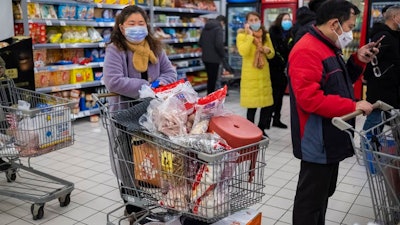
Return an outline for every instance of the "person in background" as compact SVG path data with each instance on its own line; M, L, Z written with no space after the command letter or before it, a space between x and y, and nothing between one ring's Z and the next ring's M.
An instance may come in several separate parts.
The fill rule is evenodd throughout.
M384 14L383 23L379 22L374 24L370 37L372 41L376 41L384 35L385 36L381 41L379 54L376 55L370 64L368 64L363 76L367 83L367 88L366 97L367 101L373 103L380 100L398 109L400 108L400 27L400 6L393 6L388 8ZM366 119L362 130L366 130L381 123L381 110L375 109Z
M392 4L390 4L386 5L385 7L383 7L381 11L383 19L385 16L385 12L386 14L387 9L395 5Z
M119 94L121 96L108 98L111 104L124 100L122 96L135 99L139 97L139 91L143 85L148 85L157 86L157 84L164 85L174 82L177 78L177 74L161 45L160 41L154 38L149 25L149 20L145 11L138 6L126 6L116 18L110 41L106 48L104 65L103 70L104 78L104 84L109 91ZM120 167L119 162L115 159L122 156L115 156L114 150L110 149L110 154L112 167L114 174L118 174L122 187L121 192L129 190L129 186L133 179L132 174L133 168L129 168L129 171L124 171L123 167ZM126 205L126 214L141 211L141 208L131 205ZM123 157L132 160L132 149L121 149L121 151L127 150L118 154L123 154ZM121 137L127 140L132 139L129 137ZM121 177L126 177L129 173L128 178L121 179Z
M354 155L354 150L349 135L333 125L331 121L333 117L338 117L361 109L367 116L372 110L372 104L364 100L356 102L352 85L363 72L366 66L379 51L374 42L364 45L351 55L346 63L342 57L341 49L346 47L353 40L352 31L356 25L356 19L360 11L355 5L348 1L342 0L328 0L319 7L316 19L316 23L295 45L289 54L288 71L290 94L291 130L293 150L294 156L301 160L300 169L293 209L293 225L325 225L325 216L329 198L335 192L338 175L339 162ZM355 118L346 122L354 126Z
M224 41L223 26L225 26L225 22L226 20L225 16L220 15L214 19L209 19L201 33L199 44L202 50L202 60L205 66L208 78L207 83L207 95L215 91L217 82L220 64L222 63L226 70L233 72L229 65L224 62L226 62L225 58Z
M249 12L246 16L246 23L244 29L239 29L237 37L237 46L239 54L242 56L242 66L240 86L240 106L247 108L247 119L254 123L257 108L261 108L258 126L266 136L265 130L267 127L267 119L272 112L273 99L268 59L272 59L274 57L275 53L269 34L261 23L260 15L256 12Z
M286 68L288 56L289 55L292 38L291 34L292 22L290 14L286 13L280 13L277 17L273 23L269 30L270 35L275 51L275 55L273 59L269 60L270 71L273 94L274 105L273 108L273 119L272 126L286 129L287 125L281 122L281 113L283 96L284 96L287 85ZM267 130L270 126L271 118L267 118Z
M296 13L296 19L297 21L293 28L292 32L293 36L293 45L306 33L307 33L310 28L311 27L315 24L316 20L316 14L319 7L322 3L326 1L327 0L312 0L308 3L308 7L303 6L298 9Z

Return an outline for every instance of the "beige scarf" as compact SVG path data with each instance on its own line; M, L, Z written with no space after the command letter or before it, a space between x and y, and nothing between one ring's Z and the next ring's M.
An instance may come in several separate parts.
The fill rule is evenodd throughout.
M266 63L265 55L263 51L259 49L263 49L262 40L262 36L263 32L262 29L257 30L259 31L253 31L254 41L253 39L253 44L255 44L256 48L255 58L254 61L253 66L259 69L262 69Z
M151 50L147 40L144 40L144 41L137 44L133 44L127 41L126 43L128 47L133 53L132 62L133 62L133 66L136 70L140 72L146 72L148 68L148 64L149 60L152 64L157 64L158 60L153 51Z

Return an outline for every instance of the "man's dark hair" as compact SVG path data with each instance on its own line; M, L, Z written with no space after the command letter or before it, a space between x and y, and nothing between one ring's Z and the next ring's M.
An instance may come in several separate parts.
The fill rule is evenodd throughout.
M321 25L327 22L332 19L336 18L338 19L340 23L342 23L350 18L353 9L355 15L356 15L360 14L360 10L355 5L348 1L344 0L328 0L319 7L317 14L316 25Z
M224 22L226 25L226 17L222 15L220 15L216 17L216 21L217 20L221 22Z

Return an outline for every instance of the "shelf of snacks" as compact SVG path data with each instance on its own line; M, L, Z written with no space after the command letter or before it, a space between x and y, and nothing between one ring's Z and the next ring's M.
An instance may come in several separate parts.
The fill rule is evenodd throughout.
M80 83L72 84L68 84L64 85L52 86L40 88L36 88L36 91L42 93L51 93L55 92L71 90L76 89L80 89L92 87L96 87L104 85L104 82L102 81L93 81L89 82Z
M29 19L28 22L29 23L43 24L47 26L81 26L100 27L112 27L114 26L114 22L102 22L92 21L72 20L68 20L50 19ZM16 20L13 22L18 23L23 23L23 20Z
M33 49L62 49L81 48L101 48L105 47L105 43L104 42L100 42L98 43L51 43L37 44L33 44Z
M103 3L103 1L86 2L71 0L26 0L26 2L30 3L49 4L54 4L61 5L65 4L70 5L74 5L85 4L85 5L97 8L116 9L122 9L128 5L132 3L129 2L131 2L130 0L126 1L120 1L125 3L123 4L115 4ZM116 1L104 1L107 2L118 2Z
M154 24L153 22L153 27L203 27L204 25L204 23L194 23L188 22L190 23L182 22L171 23L167 22L155 22Z
M93 109L81 111L75 114L72 114L72 118L75 119L77 119L87 117L94 115L96 115L100 114L100 109L98 108L94 108L96 109Z
M174 54L169 54L168 57L170 60L181 59L188 58L197 57L201 57L202 55L202 53L200 52L196 52L194 53L190 53Z
M174 7L169 7L155 6L152 8L154 11L155 12L162 12L179 13L183 13L200 14L210 14L215 13L216 10L205 10L193 8ZM194 5L193 7L195 7Z
M202 64L201 66L196 66L192 67L184 68L177 69L177 72L180 73L185 73L199 71L205 70L205 68Z
M161 41L165 44L181 43L187 43L194 42L198 42L199 38L189 38L179 39L173 38L175 39L164 39Z
M34 70L35 73L40 72L46 71L48 72L65 70L69 70L83 68L102 68L103 66L103 62L91 62L84 65L75 64L65 65L51 65L39 67L35 67Z

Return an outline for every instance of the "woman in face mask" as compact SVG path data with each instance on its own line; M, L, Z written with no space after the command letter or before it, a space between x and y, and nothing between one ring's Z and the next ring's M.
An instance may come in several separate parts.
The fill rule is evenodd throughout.
M244 29L238 30L237 41L237 46L239 53L242 57L242 68L240 88L240 106L247 108L247 119L255 123L255 116L257 108L261 108L260 114L260 118L257 126L266 134L264 130L267 128L267 118L271 116L273 101L268 59L273 59L275 52L269 35L261 23L260 15L255 12L249 12L246 17L246 23Z
M273 119L272 126L285 129L288 126L281 121L281 114L282 102L283 98L287 85L287 79L285 71L286 69L289 52L291 48L291 44L293 40L291 31L292 25L292 21L289 13L280 13L277 17L271 26L269 30L270 35L275 51L275 55L273 59L269 60L270 66L271 81L272 85L273 93L274 104L273 111ZM271 116L267 120L267 128L269 128L271 121Z
M111 105L125 99L123 97L134 98L139 98L139 91L143 85L164 85L176 81L177 76L176 71L161 46L161 43L153 37L148 24L148 18L144 10L137 6L126 6L117 17L115 23L111 36L111 41L107 45L103 70L105 87L111 92L119 94L120 96L107 98ZM114 149L110 149L111 166L114 174L118 174L118 178L122 186L121 192L125 192L133 187L133 165L121 164L116 158L123 158L132 163L132 149L127 145L129 147L120 146L115 154ZM126 205L126 214L141 211L141 208L131 205ZM127 141L132 139L121 133L117 137ZM114 106L111 110L118 110Z
M148 18L146 12L138 6L126 6L117 17L115 23L111 36L110 41L107 46L103 70L105 87L110 91L130 98L139 98L139 89L143 85L164 85L175 81L177 77L176 71L161 46L161 42L155 39L148 24Z

